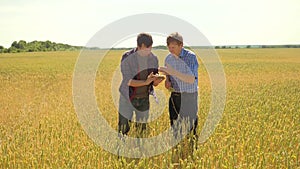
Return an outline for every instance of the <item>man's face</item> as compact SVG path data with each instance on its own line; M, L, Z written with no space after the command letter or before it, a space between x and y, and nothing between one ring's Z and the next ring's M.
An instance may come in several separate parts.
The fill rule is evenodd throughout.
M143 43L141 47L138 47L138 51L137 51L140 56L146 56L150 55L152 48L152 46L146 47Z
M183 46L181 43L180 45L175 42L170 42L168 46L169 52L174 55L179 56L182 48Z

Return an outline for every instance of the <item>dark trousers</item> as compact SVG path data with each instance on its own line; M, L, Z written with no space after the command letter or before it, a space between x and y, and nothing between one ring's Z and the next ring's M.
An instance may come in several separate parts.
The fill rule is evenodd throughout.
M119 117L118 128L118 132L122 134L126 134L129 132L130 128L129 122L131 121L133 116L133 112L135 112L136 120L135 118L136 123L136 127L138 131L138 133L142 133L146 128L146 123L149 117L149 97L141 98L134 98L130 101L125 98L125 97L121 95L120 97L119 104Z
M197 114L198 110L198 94L197 92L193 93L180 93L172 92L169 101L169 108L170 122L171 126L173 129L175 137L177 137L177 135L180 131L182 126L178 126L177 124L182 120L188 124L187 126L189 130L193 135L197 137L196 128L197 130L198 120Z

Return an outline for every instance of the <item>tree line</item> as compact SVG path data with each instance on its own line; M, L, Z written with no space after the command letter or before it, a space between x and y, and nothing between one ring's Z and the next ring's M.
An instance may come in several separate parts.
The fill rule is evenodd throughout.
M300 48L300 45L229 45L227 46L215 46L216 49L227 49L242 48Z
M52 51L70 51L79 50L83 48L84 47L78 46L73 46L66 44L52 42L48 40L46 41L36 41L28 42L28 44L25 40L21 40L19 41L14 41L9 48L5 48L2 46L0 46L0 53L9 53L28 52L33 52Z
M21 40L19 41L14 41L9 48L6 48L2 46L0 46L0 53L10 53L27 52L31 52L62 51L74 51L84 49L82 48L93 50L97 50L101 48L94 47L88 48L81 46L74 46L66 44L52 42L48 40L46 41L36 41L28 42L28 44L25 40ZM224 49L245 48L300 48L300 45L228 45L226 46L207 46L203 47L199 46L194 46L191 48L207 48ZM156 49L162 49L167 50L167 46L159 45L152 48ZM113 50L126 50L131 48L110 48Z

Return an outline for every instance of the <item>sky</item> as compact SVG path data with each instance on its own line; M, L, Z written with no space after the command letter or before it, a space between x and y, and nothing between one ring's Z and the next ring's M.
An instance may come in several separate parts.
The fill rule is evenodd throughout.
M138 14L149 13L155 13L171 15L184 20L195 26L210 42L213 46L222 45L269 45L292 44L300 44L300 0L190 0L181 1L169 0L99 0L0 0L0 45L9 48L13 41L24 40L28 42L35 40L45 41L48 40L59 43L64 43L72 45L83 46L91 39L93 35L107 25L125 17ZM135 36L121 42L115 47L132 47L136 45ZM153 36L154 42L154 46L159 45L165 45L165 37L156 35Z

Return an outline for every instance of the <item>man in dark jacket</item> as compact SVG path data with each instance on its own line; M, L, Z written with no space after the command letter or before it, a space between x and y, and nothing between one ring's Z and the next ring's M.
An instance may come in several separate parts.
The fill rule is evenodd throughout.
M142 133L146 128L146 123L149 116L149 93L153 90L153 86L158 85L163 79L157 77L158 71L158 60L156 56L151 52L153 41L152 36L146 33L140 33L137 38L137 47L124 53L122 57L121 68L122 76L123 78L119 89L120 93L119 107L119 111L118 132L122 134L127 134L130 129L129 121L132 120L133 112L135 112L136 120L136 125L138 133Z

